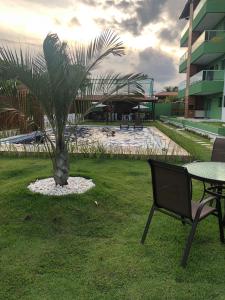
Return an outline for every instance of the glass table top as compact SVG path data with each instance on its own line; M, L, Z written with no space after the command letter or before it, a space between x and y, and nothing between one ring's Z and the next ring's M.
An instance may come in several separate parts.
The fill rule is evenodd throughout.
M187 164L183 167L186 167L189 173L190 174L197 178L207 180L205 181L225 182L225 163L219 162L192 162L194 163Z

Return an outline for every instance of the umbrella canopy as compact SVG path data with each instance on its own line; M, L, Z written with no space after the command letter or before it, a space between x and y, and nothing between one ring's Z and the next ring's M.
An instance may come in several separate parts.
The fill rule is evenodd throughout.
M138 109L143 109L141 110L145 109L149 109L150 108L144 105L138 105L134 107L131 109L135 109L133 110Z
M101 103L95 106L97 108L102 108L108 106L106 105Z

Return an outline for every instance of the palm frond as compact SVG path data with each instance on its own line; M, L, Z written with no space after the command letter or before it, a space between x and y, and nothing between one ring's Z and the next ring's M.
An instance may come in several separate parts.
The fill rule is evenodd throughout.
M91 42L89 46L86 48L82 45L76 45L76 47L71 49L70 54L71 60L73 64L78 64L82 65L86 67L86 71L87 73L94 69L104 58L110 55L121 56L125 54L125 48L122 42L118 36L110 29L103 32Z
M96 95L102 95L102 101L124 89L129 84L129 94L134 94L143 95L143 89L139 81L145 78L143 74L130 74L124 75L111 73L107 74L99 75L95 81L92 81L91 72L103 59L110 55L122 56L124 53L124 47L118 36L112 30L106 30L90 43L89 47L78 45L74 48L69 47L65 42L61 42L57 34L48 34L43 43L43 54L32 55L30 51L25 52L20 49L19 51L12 50L7 47L0 47L0 58L4 63L0 65L0 73L9 73L11 78L15 78L25 84L33 96L39 101L44 112L47 116L53 130L57 129L63 132L71 105L75 105L74 109L83 115L91 109Z

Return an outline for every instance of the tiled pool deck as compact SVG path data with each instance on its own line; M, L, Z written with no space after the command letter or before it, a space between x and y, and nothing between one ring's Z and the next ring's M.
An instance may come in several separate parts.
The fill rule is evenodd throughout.
M127 129L121 129L115 126L79 126L77 132L77 141L76 143L75 129L69 127L66 133L70 134L70 152L76 152L80 153L84 152L94 152L101 148L105 153L126 154L166 155L181 156L189 156L188 152L182 148L155 127L146 127L142 129L135 129L131 128ZM0 150L3 151L26 151L30 152L37 151L37 147L39 152L45 151L44 145L28 144L19 144L9 145L4 143L0 145ZM54 142L54 135L49 132L50 139Z

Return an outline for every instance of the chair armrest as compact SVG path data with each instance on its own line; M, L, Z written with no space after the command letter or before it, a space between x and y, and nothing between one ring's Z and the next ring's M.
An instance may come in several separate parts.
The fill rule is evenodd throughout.
M205 200L204 198L200 204L200 206L204 207L207 203L211 201L216 199L218 197L214 196L209 196L211 197L207 197Z
M196 213L195 218L199 219L201 212L203 208L207 203L213 201L211 200L215 200L218 198L214 196L210 196L212 197L209 197L201 201L198 208Z

